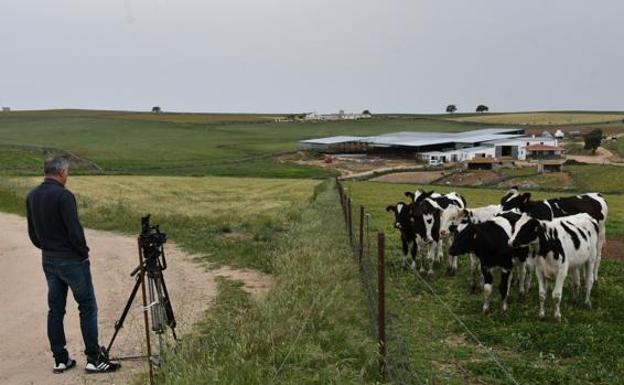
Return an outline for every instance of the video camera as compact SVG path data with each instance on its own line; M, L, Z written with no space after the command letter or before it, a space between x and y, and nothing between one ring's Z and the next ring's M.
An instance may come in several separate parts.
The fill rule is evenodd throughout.
M159 270L165 270L167 266L163 248L163 244L167 242L167 236L165 233L161 232L158 225L150 226L150 216L149 214L141 218L141 231L139 239L145 261L146 269L148 272L152 272L156 268Z

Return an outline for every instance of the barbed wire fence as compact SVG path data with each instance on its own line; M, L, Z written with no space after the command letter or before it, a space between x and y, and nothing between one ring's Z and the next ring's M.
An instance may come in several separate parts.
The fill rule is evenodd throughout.
M403 254L397 245L386 245L386 235L372 226L372 216L363 205L358 205L354 213L354 203L347 188L343 186L339 179L335 179L344 218L348 241L353 253L354 260L359 266L360 277L367 302L368 311L372 327L372 333L376 336L379 349L379 374L389 383L398 385L409 384L431 384L433 379L424 372L420 373L413 369L410 360L412 353L408 341L399 333L393 332L393 318L386 308L386 281L388 274L398 282L405 273L405 261L401 262L397 260L386 261L386 256L397 256ZM491 360L514 385L520 385L510 370L491 348L486 346L451 307L425 278L416 272L417 280L442 306L471 340L483 349Z
M345 222L345 227L354 260L358 265L363 289L371 322L371 333L376 336L379 350L379 373L388 382L394 384L411 384L414 376L409 367L409 351L406 341L397 333L388 333L392 328L392 317L388 317L386 306L386 241L385 233L374 228L372 224L372 216L363 205L358 205L355 211L353 202L347 190L340 181L336 179L336 184ZM391 344L392 355L388 355L388 343Z

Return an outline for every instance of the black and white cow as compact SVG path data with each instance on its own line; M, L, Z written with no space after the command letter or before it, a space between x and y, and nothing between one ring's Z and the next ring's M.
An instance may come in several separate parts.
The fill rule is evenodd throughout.
M401 238L402 249L404 256L404 265L407 265L407 256L409 252L412 258L411 267L416 271L416 259L418 251L418 244L421 237L417 234L416 223L411 215L411 204L407 204L403 202L400 202L395 205L390 205L386 207L386 211L394 213L395 218L394 227L400 232Z
M599 222L586 213L545 220L540 220L524 213L515 225L515 229L508 243L512 247L523 247L530 246L534 248L536 255L535 265L539 288L539 296L540 302L539 315L542 319L545 315L544 303L546 296L546 289L545 278L555 277L555 284L552 294L555 304L554 316L557 321L561 320L560 304L564 282L569 272L571 272L576 297L580 284L580 268L585 265L585 303L591 308L591 290L593 285L595 266L597 262L600 233Z
M499 288L502 299L502 308L505 312L508 307L508 299L514 265L519 265L522 272L528 256L528 247L515 249L508 244L513 231L513 225L520 218L519 214L509 212L499 215L480 223L470 223L461 225L455 233L449 253L456 256L464 254L473 253L479 260L484 283L483 288L484 301L483 306L483 313L488 312L490 305L490 296L492 291L493 281L492 271L498 268L502 269Z
M444 214L441 219L441 235L444 236L450 233L454 234L460 231L469 224L475 224L484 222L493 218L501 209L500 205L491 205L482 207L467 209L469 208L461 209L457 207L450 207ZM470 262L471 290L475 294L483 285L479 259L471 252L469 255Z
M424 225L424 233L422 236L424 242L430 245L427 256L430 263L429 274L433 273L432 265L434 261L439 262L444 254L445 248L444 243L449 233L447 228L443 234L442 222L448 210L464 209L466 205L466 201L460 194L453 192L444 195L432 192L423 192L418 190L415 192L406 192L405 195L413 199L413 203L411 207L412 212L412 216L419 227ZM457 257L448 255L447 264L447 273L454 274L457 270Z
M601 260L603 247L606 241L606 223L608 212L608 206L606 201L600 193L588 193L574 196L558 198L540 201L531 201L531 193L525 193L521 194L515 186L507 192L501 199L501 206L504 211L513 209L517 209L521 212L526 213L533 218L540 220L551 220L555 218L563 217L583 213L588 214L599 223L599 230L598 254L594 269L594 281L598 281L598 272Z

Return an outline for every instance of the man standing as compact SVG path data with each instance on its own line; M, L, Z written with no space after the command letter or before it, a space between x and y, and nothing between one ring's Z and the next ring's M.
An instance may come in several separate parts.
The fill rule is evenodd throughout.
M79 221L75 197L65 186L68 175L69 160L61 156L45 159L44 166L45 179L42 184L29 193L27 199L27 215L29 236L33 244L42 251L42 263L48 286L48 308L47 332L55 363L53 369L54 373L61 373L75 366L76 361L70 358L65 346L66 342L63 324L68 287L72 292L80 313L80 325L85 347L87 362L85 370L94 373L116 371L121 365L109 361L106 349L98 345L97 305L90 271L89 252L82 227Z

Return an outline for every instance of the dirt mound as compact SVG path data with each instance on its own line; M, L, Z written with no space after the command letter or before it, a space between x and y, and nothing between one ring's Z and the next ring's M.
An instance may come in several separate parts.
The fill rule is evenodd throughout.
M603 257L607 259L613 260L624 261L624 238L608 237L606 243L605 247L603 250Z
M444 184L456 186L479 186L494 183L502 178L501 175L494 171L490 170L463 170L453 174L439 182L440 184Z
M420 172L401 172L388 174L371 179L373 181L391 183L401 183L424 184L428 184L440 178L444 175L442 171L424 171Z
M63 385L86 384L125 384L135 373L147 370L144 361L124 361L122 370L116 374L85 375L83 368L85 363L76 302L69 295L65 320L65 329L70 355L78 361L78 367L64 374L52 375L53 360L48 345L46 330L47 305L46 300L47 287L41 264L40 252L31 245L27 235L26 220L16 215L0 214L0 254L2 258L0 301L3 307L0 318L0 383L15 385L30 384ZM174 245L168 243L166 248L169 267L164 273L178 322L178 334L182 335L191 331L193 325L210 305L216 296L216 276L226 276L244 283L243 288L256 296L265 294L272 285L268 276L249 270L237 270L225 267L215 271L207 271L200 265L192 261L194 257L183 252ZM92 251L90 259L98 306L101 345L107 343L134 283L129 274L138 263L136 238L102 231L86 230L86 237ZM136 299L111 354L117 356L143 354L143 328L140 298Z

